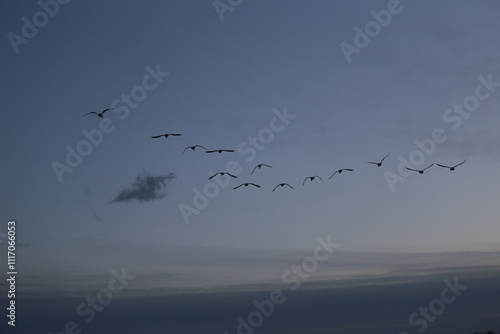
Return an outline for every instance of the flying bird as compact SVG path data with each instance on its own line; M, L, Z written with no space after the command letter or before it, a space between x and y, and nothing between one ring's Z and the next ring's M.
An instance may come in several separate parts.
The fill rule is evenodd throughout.
M344 171L354 171L354 169L340 169L336 171L328 178L331 179L335 174L339 173L337 174L341 174Z
M223 152L236 152L233 150L227 150L221 149L223 150L214 150L204 151L207 153L213 153L218 152L219 154Z
M259 164L255 166L251 173L251 175L253 174L256 169L260 169L262 166L266 166L267 167L272 168L272 166L265 164Z
M407 167L406 168L411 171L415 171L421 173L419 174L423 174L425 170L433 166L434 164L434 163L429 166L421 170L412 169Z
M464 161L454 166L448 166L439 164L435 164L440 167L449 168L450 171L454 171L456 167L457 167L465 163L466 161L465 159Z
M180 136L183 134L172 133L174 134L167 133L166 134L156 135L158 136L153 136L150 138L158 138L163 137L168 138L170 136Z
M382 166L382 162L391 154L387 154L384 158L381 158L383 159L379 161L381 162L366 162L369 164L373 164L378 166L378 167Z
M115 108L106 108L108 109L104 109L101 113L95 112L89 112L85 114L84 115L84 116L90 114L96 114L98 117L103 118L104 113L110 110L112 110Z
M182 136L182 134L180 133L164 133L164 134L156 136L151 136L151 138L158 138L163 137L168 138L168 136L174 136L179 137L177 136Z
M320 179L323 183L324 182L321 177L320 177L316 175L314 176L306 177L303 182L303 186L307 180L310 179L311 181L311 182L316 178Z
M199 147L205 150L206 150L206 148L200 145L193 145L195 146L190 146L184 149L182 153L181 152L181 156L186 150L191 149L193 151L195 151L196 148Z
M234 189L236 189L243 186L247 187L249 185L256 186L254 187L261 188L261 186L253 183L244 183L240 185L233 188Z
M291 189L295 189L293 187L286 183L281 183L277 185L272 191L273 193L276 189L276 188L285 186L285 185L291 188Z
M218 172L208 178L209 180L213 178L218 175L221 175L222 176L226 174L233 178L237 178L238 177L227 172Z

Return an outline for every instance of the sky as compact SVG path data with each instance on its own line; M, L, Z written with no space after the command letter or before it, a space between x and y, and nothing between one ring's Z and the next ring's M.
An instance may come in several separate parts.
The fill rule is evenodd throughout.
M497 1L431 0L352 1L258 0L79 1L45 0L1 2L2 60L1 138L0 241L1 309L10 302L6 290L8 221L16 222L17 296L16 328L7 324L4 314L1 326L8 333L59 333L73 319L82 333L136 332L208 333L393 333L500 331L499 274L500 241L499 166L500 47L498 43L500 5ZM468 287L433 320L408 320L422 306L431 304L455 277ZM254 300L263 300L279 288L287 298L258 327L238 328L238 317L244 319L255 310ZM112 279L124 285L94 318L77 306L107 288ZM295 265L311 269L309 275L287 272ZM204 150L226 149L235 151L205 154ZM453 166L466 161L453 171L436 165ZM379 161L387 155L381 166L366 163ZM153 138L164 133L183 135ZM423 174L406 169L421 170L431 165ZM294 291L294 279L302 282ZM333 174L343 168L355 170ZM101 119L97 114L109 108Z

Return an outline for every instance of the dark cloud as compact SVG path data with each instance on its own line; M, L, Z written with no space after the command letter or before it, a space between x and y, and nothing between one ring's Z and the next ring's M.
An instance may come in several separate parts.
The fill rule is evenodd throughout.
M93 241L71 240L72 245L84 245L88 256L94 255L97 247L102 247L107 254L121 254L113 257L112 265L123 262L127 274L137 276L124 290L114 295L111 302L89 323L75 313L77 307L102 289L106 289L111 276L109 267L102 265L93 271L64 267L62 262L24 273L18 280L23 289L18 298L22 315L30 320L16 323L16 333L60 333L68 321L75 321L82 329L82 333L176 333L180 334L209 333L251 333L237 330L237 317L247 319L256 309L254 302L269 300L271 291L281 289L286 299L282 304L274 305L274 314L264 318L262 325L254 329L253 334L316 334L347 333L352 334L415 333L422 327L409 324L409 316L423 307L429 308L432 301L441 298L441 292L446 287L444 280L453 281L456 276L459 284L468 286L453 302L445 305L445 310L429 323L425 333L457 333L470 334L477 330L499 330L498 323L500 285L499 252L422 253L418 254L391 253L335 252L293 292L291 283L282 282L281 273L310 255L310 251L228 249L204 247L187 249L158 244L142 244L134 245L108 240ZM158 257L169 266L158 266ZM51 308L42 308L49 303Z
M174 173L170 173L166 175L154 176L146 172L145 172L138 175L133 183L128 188L122 189L116 197L112 201L112 203L127 202L134 200L140 202L157 200L166 196L166 185L176 177Z
M94 214L93 216L96 220L97 221L100 223L104 222L103 221L103 218L99 215L98 214Z
M250 313L257 313L254 301L261 303L265 300L269 300L272 289L284 287L276 284L261 291L238 291L139 297L131 295L130 290L137 281L133 281L121 294L113 296L112 302L105 306L105 312L97 313L94 321L86 324L83 317L75 316L75 309L86 297L95 295L95 291L78 297L48 293L37 295L22 294L19 298L23 313L30 321L20 322L15 333L52 332L60 331L69 320L76 321L85 332L99 333L119 332L125 334L143 332L154 334L165 333L193 334L202 332L211 333L251 333L252 331L238 331L238 316L248 321ZM453 280L457 273L449 272L418 282L384 285L377 284L345 288L300 289L294 292L285 287L282 291L286 299L282 304L274 305L272 315L263 318L261 325L253 329L253 333L268 334L324 334L335 333L368 334L399 333L403 331L415 334L421 326L410 325L408 318L421 307L429 308L430 303L439 298L445 286L443 279ZM452 303L446 304L443 312L427 323L428 327L425 333L472 333L476 330L490 329L498 331L498 316L499 308L497 296L500 291L498 284L498 275L491 275L487 278L467 278L459 276L459 284L468 286ZM105 288L109 277L103 277L100 286ZM50 302L50 309L40 306ZM138 281L144 279L138 274Z
M83 191L82 191L84 196L87 197L90 195L90 188L88 184L86 183L84 183L83 186Z

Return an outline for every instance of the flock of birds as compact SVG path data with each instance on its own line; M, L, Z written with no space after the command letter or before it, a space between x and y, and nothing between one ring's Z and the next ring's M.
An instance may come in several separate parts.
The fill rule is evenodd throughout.
M192 146L189 146L184 149L181 154L182 156L187 150L191 149L194 152L198 147L206 152L204 153L230 153L235 152L235 150L229 149L224 149L208 150L201 145L196 145ZM154 139L165 137L165 138L172 137L183 136L179 133L166 133L150 137ZM468 160L465 160L460 163L453 166L449 166L440 164L436 164L437 166L449 169L449 171L454 171L459 166L465 163ZM107 108L100 112L89 112L83 115L94 114L101 118L104 118L104 113L115 108ZM223 176L227 175L232 178L236 178L238 177L227 172L222 171L214 174L209 177L209 180L219 175ZM245 182L233 188L233 189L237 189L241 187L253 186L257 188L261 188L261 186L257 184L249 182ZM428 169L434 165L434 162L432 164L422 169L413 169L406 166L406 169L412 171L422 174ZM336 174L340 174L345 171L351 172L355 169L347 168L343 168L335 171L329 178L329 179L333 178ZM253 175L256 170L259 170L263 167L272 168L272 166L265 164L257 164L249 175ZM388 154L377 162L369 161L368 164L376 165L377 167L381 167L383 162L390 154ZM313 182L316 178L324 182L322 178L317 175L305 177L303 184L304 186L307 180ZM296 189L287 183L280 183L273 188L272 193L279 187L281 188L286 186L292 189Z

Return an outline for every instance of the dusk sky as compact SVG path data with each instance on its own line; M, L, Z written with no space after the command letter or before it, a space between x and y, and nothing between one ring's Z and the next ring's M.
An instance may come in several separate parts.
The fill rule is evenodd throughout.
M453 0L327 1L320 0L94 1L43 0L0 3L2 42L1 156L0 293L2 333L61 333L72 320L82 333L308 333L465 333L492 330L500 333L500 205L500 108L500 2ZM7 221L16 221L16 327L7 324ZM123 287L92 319L77 306L108 288L120 271L132 277ZM268 299L278 288L285 296L258 325L254 302ZM448 304L441 291L455 281L467 286ZM433 304L447 306L431 320L411 314ZM289 272L294 265L305 267L314 263L306 277ZM209 150L227 149L236 151L206 154L202 148L183 150L198 144ZM220 175L208 180L216 172L229 172L238 178ZM169 132L183 136L150 138ZM257 186L232 188L249 181ZM377 162L389 154L380 167L366 162ZM92 113L109 109L101 118ZM406 169L421 170L432 164L423 174Z

